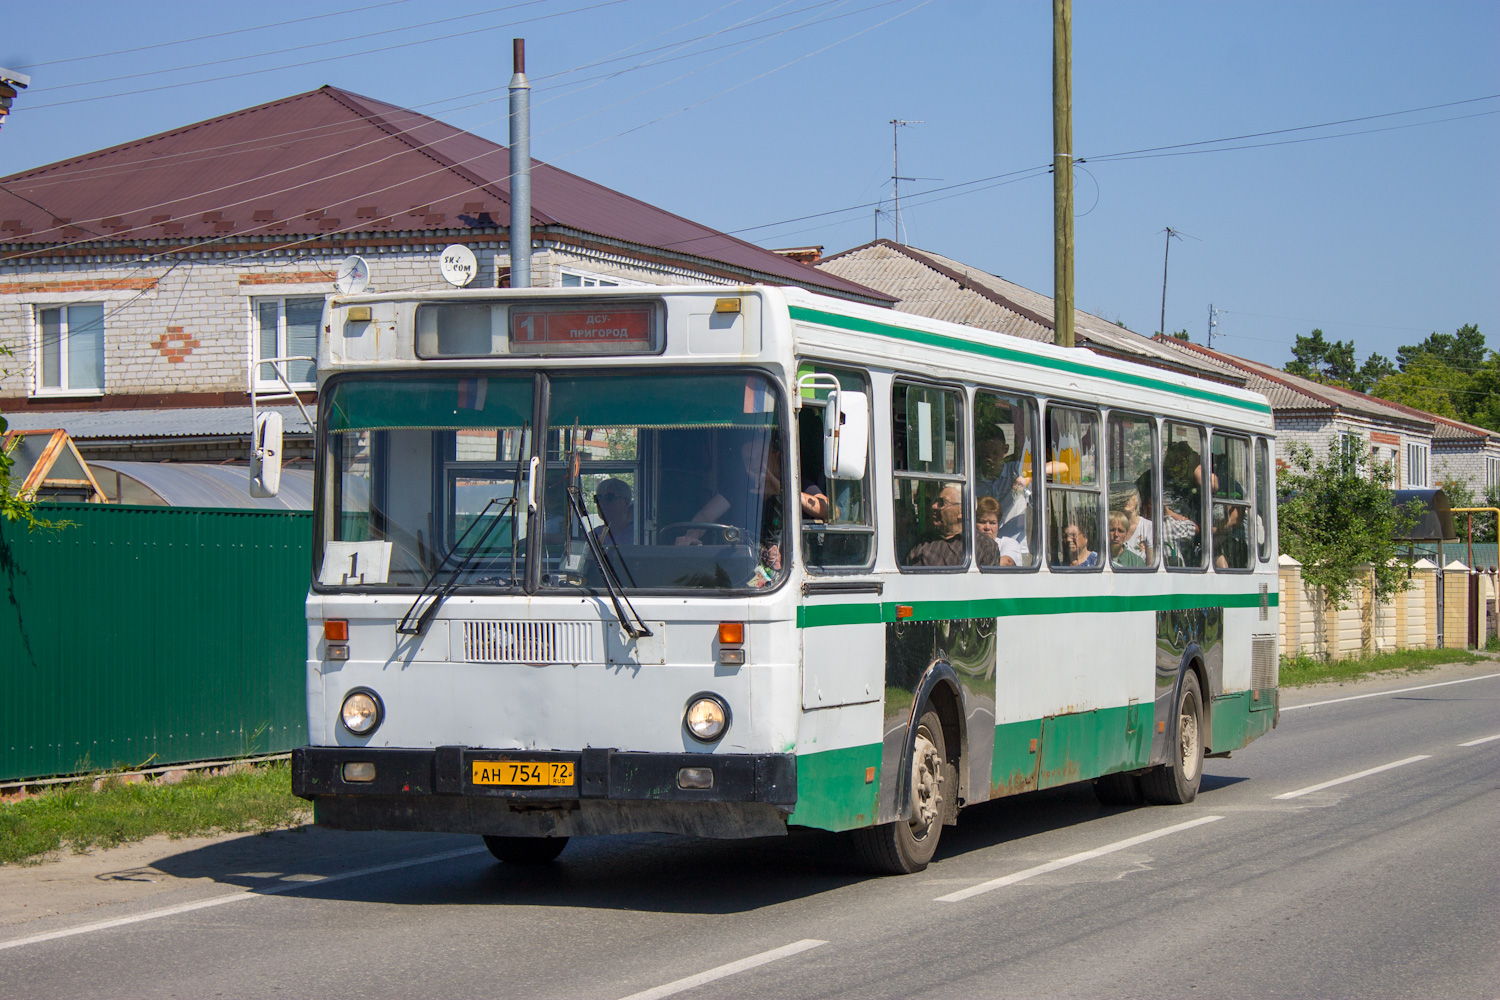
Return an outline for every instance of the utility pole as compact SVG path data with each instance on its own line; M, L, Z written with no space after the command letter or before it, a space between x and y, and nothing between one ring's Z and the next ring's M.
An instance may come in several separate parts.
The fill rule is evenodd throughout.
M902 177L899 173L899 148L898 131L901 126L909 127L925 123L925 121L913 121L894 119L889 122L893 127L893 173L892 178L894 185L894 219L893 223L895 242L901 243L899 200L899 182L904 179L914 182L918 178L912 177Z
M1183 234L1168 227L1164 229L1166 236L1166 249L1164 256L1163 286L1161 312L1161 318L1158 333L1165 335L1165 313L1167 282L1167 270L1170 247L1170 243L1173 238L1181 239Z
M1217 311L1214 305L1210 303L1209 310L1209 318L1207 336L1207 346L1212 350L1213 343L1213 339L1217 324Z
M1053 0L1054 27L1053 79L1054 143L1054 313L1055 343L1064 347L1074 347L1074 259L1071 100L1071 0Z

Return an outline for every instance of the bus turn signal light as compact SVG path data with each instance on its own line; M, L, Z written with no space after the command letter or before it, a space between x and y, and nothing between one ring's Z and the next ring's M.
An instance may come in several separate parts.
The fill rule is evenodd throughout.
M721 645L739 645L744 643L744 624L739 622L723 622L718 625L718 640Z
M348 620L325 620L324 625L325 641L341 643L348 641Z
M914 613L912 606L904 605L898 605L896 609L896 617L898 621L912 617Z

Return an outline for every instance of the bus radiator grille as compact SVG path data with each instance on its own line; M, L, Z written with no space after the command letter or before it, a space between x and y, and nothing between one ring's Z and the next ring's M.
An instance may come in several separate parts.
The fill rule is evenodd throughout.
M1276 641L1274 637L1252 637L1251 648L1252 688L1262 690L1278 687L1279 666L1276 653Z
M505 621L465 621L463 625L464 655L470 662L547 664L592 662L592 629L584 622Z

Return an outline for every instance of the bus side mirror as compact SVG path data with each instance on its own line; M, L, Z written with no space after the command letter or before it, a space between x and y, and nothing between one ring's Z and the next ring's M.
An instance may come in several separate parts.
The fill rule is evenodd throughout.
M281 472L283 419L280 413L269 411L257 414L252 440L249 492L252 497L267 498L276 496L279 490L279 481Z
M865 474L869 435L869 399L864 393L844 390L838 390L830 393L828 404L824 409L823 448L825 478L832 480L861 480Z

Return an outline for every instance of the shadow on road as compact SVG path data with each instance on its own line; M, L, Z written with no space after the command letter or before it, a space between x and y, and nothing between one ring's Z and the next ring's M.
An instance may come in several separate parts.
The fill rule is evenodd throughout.
M661 834L575 839L555 863L535 867L501 864L481 850L441 861L324 882L324 877L481 846L477 837L314 830L232 840L163 858L151 867L181 878L206 878L259 891L295 892L296 896L410 906L524 906L632 910L646 912L719 914L745 912L813 896L872 878L858 867L847 836L797 828L785 837L724 841ZM935 863L1100 819L1123 810L1100 806L1087 782L985 803L964 809L957 827L946 827ZM1206 793L1238 783L1242 778L1204 775L1202 789Z

